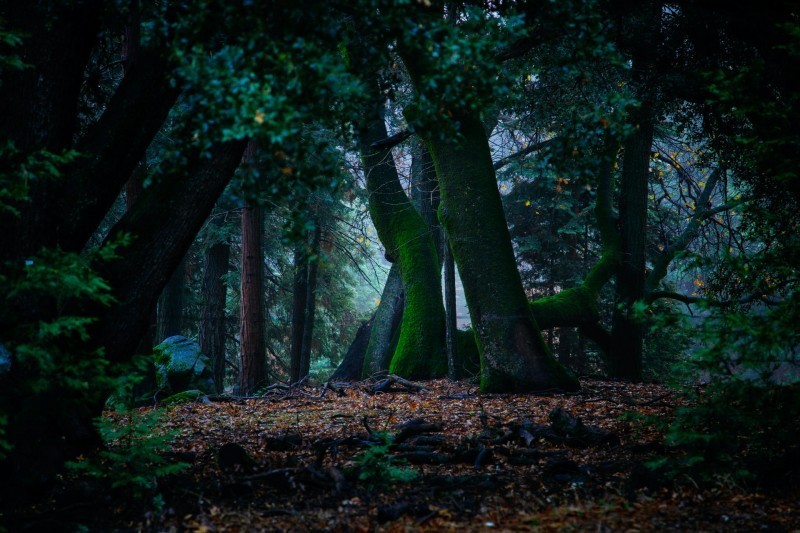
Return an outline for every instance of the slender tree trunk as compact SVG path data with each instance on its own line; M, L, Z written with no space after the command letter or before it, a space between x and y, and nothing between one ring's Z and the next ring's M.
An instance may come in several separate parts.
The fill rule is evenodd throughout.
M296 243L294 254L293 306L292 311L290 362L290 382L296 382L302 378L302 344L306 322L306 317L308 290L308 243L304 240Z
M642 380L642 364L645 327L642 318L636 316L635 303L643 301L646 275L645 264L647 220L647 193L650 158L654 127L652 106L646 102L633 116L638 130L625 142L619 204L622 253L616 277L616 301L612 323L612 350L608 358L608 370L611 377L635 381Z
M263 220L263 208L256 206L243 208L241 225L242 229L241 320L240 346L241 356L239 383L241 394L252 394L267 384L266 353L264 330L263 236L264 227Z
M229 271L230 246L227 242L218 240L208 247L204 255L204 266L202 286L202 302L201 319L199 329L199 344L202 352L209 356L212 360L215 385L218 393L222 393L224 389L224 383L226 358L225 312L227 287L223 278ZM221 225L220 216L212 216L210 223L218 227Z
M455 380L459 374L457 366L458 357L457 348L457 325L455 267L453 255L446 237L447 236L443 236L444 268L444 288L446 323L446 347L448 366L448 377Z
M313 335L316 310L316 296L318 280L318 272L320 257L320 243L322 230L319 220L316 220L314 233L312 239L308 268L307 291L305 302L304 324L300 358L300 378L309 374L310 369Z
M645 326L641 316L637 316L636 304L644 305L648 187L649 168L655 124L657 95L654 84L659 51L662 11L662 2L648 0L638 3L632 3L621 24L620 49L629 51L632 63L632 85L641 104L629 109L629 120L636 130L623 143L624 149L619 198L619 224L621 240L621 258L616 274L615 306L612 321L612 349L608 356L608 370L611 377L635 381L641 381Z

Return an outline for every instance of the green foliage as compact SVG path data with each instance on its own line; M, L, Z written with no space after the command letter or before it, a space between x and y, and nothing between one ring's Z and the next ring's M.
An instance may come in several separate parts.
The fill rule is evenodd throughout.
M649 307L648 320L649 330L644 339L643 364L645 378L663 382L669 381L673 376L673 370L681 363L686 361L694 339L692 335L693 331L679 305L667 300L660 300Z
M18 204L28 200L28 193L32 182L45 179L59 179L62 175L61 168L76 159L78 155L76 151L65 151L61 153L56 153L45 150L40 150L29 153L24 153L15 147L9 139L4 142L0 142L0 169L0 215L4 211L19 216Z
M5 348L9 354L5 370L16 375L16 379L7 383L0 410L6 423L22 424L16 428L24 433L26 426L38 424L39 420L26 418L36 402L19 403L17 399L35 396L44 403L52 395L58 398L50 407L50 411L68 413L82 405L100 402L104 394L121 386L125 368L111 368L102 350L85 348L85 343L89 338L91 326L96 320L91 313L114 303L109 286L94 270L93 264L115 259L119 247L128 243L128 237L122 236L98 250L83 254L45 249L27 260L21 267L5 269L0 275L0 290L4 295L6 304L0 311L0 320L5 325L14 324L5 340ZM47 319L35 321L22 320L15 310L22 302L51 309ZM0 457L4 457L3 450L9 450L18 444L13 432L0 437Z
M6 21L0 17L0 69L10 69L21 70L32 66L25 63L20 56L13 52L15 49L22 45L25 35L18 31L12 29L6 28Z
M374 434L378 440L355 458L357 464L359 468L359 479L377 487L386 487L398 482L410 482L418 477L418 471L404 466L405 462L394 459L390 454L390 449L392 442L392 436L384 431Z
M676 419L667 432L667 441L686 453L677 461L661 460L674 471L708 479L722 472L745 478L783 469L782 475L792 474L791 467L800 453L800 362L797 352L800 338L796 325L800 319L800 296L793 292L782 304L756 314L739 310L725 310L708 319L701 331L705 344L688 362L691 370L708 380L707 386L700 390L688 388L687 393L690 403L676 412Z
M121 422L103 417L96 419L96 427L105 444L105 448L95 456L68 463L68 467L75 473L85 474L109 483L111 488L129 490L132 496L138 499L155 496L158 479L181 471L189 465L184 463L174 462L164 457L164 453L170 450L169 444L175 434L165 433L159 434L160 412L155 410L144 413L134 410L118 412L125 416Z
M513 13L498 14L473 6L452 4L449 9L463 11L452 14L455 24L440 18L423 18L417 5L409 8L416 13L409 13L403 8L391 14L401 36L400 48L409 52L405 59L409 67L420 74L416 82L416 103L405 113L412 128L438 128L442 137L452 132L452 117L458 113L483 114L494 100L510 93L506 78L497 75L500 66L496 58L497 52L524 36L523 16Z

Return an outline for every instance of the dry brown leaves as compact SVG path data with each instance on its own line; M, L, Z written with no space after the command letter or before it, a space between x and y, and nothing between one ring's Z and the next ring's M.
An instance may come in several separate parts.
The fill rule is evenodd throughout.
M570 395L479 395L475 386L443 380L425 383L424 391L369 394L367 385L359 384L336 390L307 387L276 397L169 407L164 428L176 431L175 451L195 459L187 476L162 486L168 511L156 519L156 530L233 531L274 530L299 531L334 531L543 530L643 531L666 530L789 530L800 527L796 512L797 494L778 497L743 491L730 484L704 490L687 485L654 486L641 464L658 447L659 433L641 422L622 420L626 411L669 418L679 398L659 385L584 381L581 393ZM442 433L417 448L449 458L445 463L412 465L421 475L411 483L379 487L358 480L356 456L365 449L357 444L367 439L365 424L372 430L393 432L393 427L417 418L442 425ZM576 448L548 440L533 430L527 435L518 428L548 426L548 414L558 406L592 426L618 435L619 443ZM236 443L247 451L254 464L219 467L218 450L227 443ZM465 450L489 449L479 466ZM346 477L342 485L335 481L335 471ZM132 526L146 527L144 518Z

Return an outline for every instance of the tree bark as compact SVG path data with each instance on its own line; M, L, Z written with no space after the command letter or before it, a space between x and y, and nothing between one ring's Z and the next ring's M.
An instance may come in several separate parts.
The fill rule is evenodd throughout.
M364 365L364 358L370 339L370 334L374 318L374 316L359 326L356 334L342 361L329 379L331 381L357 381L361 379L362 369Z
M263 208L256 206L247 206L242 210L242 252L241 311L240 356L241 360L239 381L240 393L246 395L255 393L258 389L267 385L266 360L266 349L264 331L263 234L264 230L263 219Z
M183 331L184 313L184 293L186 289L186 272L187 266L186 259L183 259L177 268L170 277L159 299L157 315L157 343L163 342L166 338L177 335L181 335Z
M308 375L310 371L311 356L314 326L316 311L316 296L318 280L318 275L320 244L322 229L319 220L316 220L314 233L312 239L308 269L308 276L306 290L307 292L305 302L304 323L301 347L300 360L300 379Z
M390 270L381 295L380 303L373 317L370 321L370 334L363 361L363 369L360 375L364 378L383 372L388 372L393 354L393 347L392 340L402 321L405 298L403 284L398 265L393 264Z
M633 69L632 85L640 102L638 107L630 106L629 120L636 130L625 140L619 198L621 249L621 258L616 274L615 306L612 321L612 351L608 355L608 370L611 377L635 381L641 381L645 326L642 317L637 315L636 306L644 303L646 273L645 269L647 232L648 182L650 159L655 126L656 100L655 73L661 27L662 8L660 2L647 1L633 6L622 26L625 32L620 46L630 53Z
M159 50L142 50L138 62L132 63L100 119L89 127L85 135L73 145L74 125L69 120L58 118L65 112L74 118L76 114L74 107L62 103L70 100L73 89L56 82L52 91L63 91L54 95L37 94L51 89L36 90L32 96L9 96L17 107L24 109L26 101L38 106L35 112L29 112L28 124L36 133L25 129L11 137L21 147L56 151L73 148L81 155L64 169L61 179L32 181L29 195L32 201L19 206L21 214L18 218L0 214L0 225L13 229L0 235L0 260L12 249L30 256L43 247L56 247L70 251L80 251L103 219L109 208L143 157L147 148L176 101L179 91L169 84L170 65ZM53 123L45 128L34 117L57 105L62 107L42 119ZM46 103L41 100L55 98L57 103ZM84 70L73 65L81 77ZM66 69L68 65L61 65L53 70ZM44 70L33 74L46 77ZM16 118L18 110L10 115Z
M390 364L389 372L413 379L423 379L445 375L447 369L444 351L444 312L441 296L440 268L436 250L427 225L411 203L401 185L390 149L375 149L370 145L388 137L383 115L383 98L372 100L365 112L365 122L359 130L359 141L369 194L369 209L378 234L386 249L387 257L398 266L405 293L405 302L397 346Z
M638 130L625 142L619 200L621 244L621 259L616 276L616 302L612 322L612 351L608 355L608 370L611 377L635 381L642 380L642 362L645 327L641 318L636 316L635 304L644 299L647 220L647 192L650 157L654 127L652 106L646 102L633 116Z
M204 257L204 265L202 285L202 307L198 338L201 351L210 357L212 362L215 385L218 393L222 394L224 387L226 356L225 313L227 287L223 278L229 272L230 245L223 240L219 240L215 237L214 241L206 250ZM218 227L221 225L220 217L212 215L210 223Z
M446 349L448 365L448 377L453 380L457 378L458 371L457 366L458 356L457 341L456 291L455 274L455 265L453 255L446 237L443 237L444 265L444 289L446 324Z
M302 344L306 322L306 318L308 290L308 243L304 240L295 244L294 258L293 302L292 309L291 341L290 358L290 382L298 382L302 377Z
M543 339L526 300L516 263L497 185L486 134L479 120L466 113L456 117L460 126L458 139L444 139L436 135L423 135L435 162L441 190L440 222L445 229L460 273L481 357L481 390L487 392L529 392L549 390L577 390L579 384L553 357Z

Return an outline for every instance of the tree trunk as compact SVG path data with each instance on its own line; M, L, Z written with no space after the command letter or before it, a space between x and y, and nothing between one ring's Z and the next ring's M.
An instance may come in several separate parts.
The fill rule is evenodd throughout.
M41 37L41 43L50 43L54 50L31 50L28 59L38 66L4 78L0 101L12 104L6 113L6 105L0 105L0 115L12 129L5 131L20 149L28 151L43 149L58 152L72 147L82 156L62 170L64 175L58 180L42 180L31 183L29 196L32 201L21 204L19 218L0 213L0 226L12 229L0 234L0 260L13 250L27 256L36 253L43 247L57 247L70 251L80 251L99 224L144 155L146 149L165 120L180 92L169 84L170 61L162 55L163 49L143 49L126 70L126 74L100 118L88 128L86 134L74 143L77 96L89 51L83 47L93 44L97 32L86 28L93 23L100 8L94 5L88 13L65 13L52 28L53 37ZM77 23L80 29L66 37L70 42L60 43L61 26L74 24L74 18L86 19ZM74 2L82 9L97 2ZM44 28L46 23L37 18L36 24ZM58 64L51 64L54 56L58 56ZM89 42L84 42L87 35L92 37ZM40 40L31 38L26 43Z
M112 306L87 310L87 315L99 318L92 326L85 350L103 350L114 371L124 373L149 324L157 299L167 280L189 248L193 239L240 162L244 145L238 141L212 147L209 158L189 157L184 170L146 189L110 232L111 238L121 233L135 235L131 243L117 251L119 257L98 265L98 272L108 283L116 300ZM10 442L21 443L0 464L3 479L18 481L0 488L4 495L12 491L16 497L29 497L31 488L44 485L63 467L64 461L91 450L100 441L92 420L101 414L104 403L110 392L108 383L95 383L90 398L75 396L75 391L52 382L47 392L33 397L12 398L7 395L15 380L13 376L3 376L0 388L4 394L2 401L15 416L4 429Z
M184 311L184 293L186 289L186 276L187 264L185 258L173 273L163 291L158 303L157 320L157 343L163 342L166 338L177 335L181 335L183 331Z
M445 235L443 239L444 265L444 289L446 321L446 349L448 365L448 377L453 380L457 378L458 373L457 364L458 359L457 346L457 323L455 269L455 264L448 240Z
M436 250L430 231L402 188L390 149L371 147L373 143L383 140L388 136L383 116L383 99L377 98L371 102L366 111L365 125L359 130L359 141L369 194L369 210L379 236L386 249L387 257L398 266L405 293L405 302L397 346L390 364L390 372L412 379L423 379L445 375L447 370L444 349L444 311L441 296L440 268Z
M204 267L202 285L202 307L198 338L201 351L210 357L212 362L215 385L218 393L222 393L224 389L224 383L226 359L225 313L227 288L223 278L229 271L230 246L227 242L220 240L216 240L206 250L204 257ZM218 227L221 226L220 216L212 216L210 223Z
M265 340L264 331L263 235L264 230L263 215L263 208L257 206L251 207L243 207L242 216L241 314L241 327L240 340L241 360L239 381L240 393L246 395L255 393L258 389L267 385Z
M458 139L444 139L436 135L426 135L425 138L435 163L441 191L440 221L445 229L461 276L481 357L481 390L487 392L523 392L553 390L577 390L579 384L553 357L543 339L526 300L516 263L497 185L486 136L480 121L469 115L457 116L460 127Z
M608 369L610 377L638 381L642 380L642 362L645 327L641 317L636 317L635 304L644 299L647 219L647 200L649 165L654 126L651 104L644 104L633 116L638 130L625 142L619 204L621 241L621 259L616 276L616 290L615 305L612 322L612 350L608 357Z
M308 290L308 244L303 240L296 244L294 252L294 265L293 298L291 334L290 365L290 382L298 382L302 376L302 344L304 332L306 325L306 317Z
M318 279L318 274L321 233L321 229L320 220L315 220L315 228L312 240L308 268L308 276L306 290L307 292L305 302L304 323L301 347L300 360L300 379L309 374L310 369L313 335L316 310L316 295Z
M654 81L661 27L662 7L660 2L649 1L631 5L631 9L622 25L625 31L622 37L621 49L627 49L632 60L633 86L640 101L639 107L630 107L629 120L636 130L624 142L624 149L619 200L621 247L621 259L616 274L615 306L612 321L612 351L608 355L608 369L610 377L636 381L641 381L645 325L641 317L637 317L636 303L643 304L645 295L648 189L649 169L656 115Z
M379 373L388 371L393 354L392 346L392 340L402 321L405 298L403 284L398 265L393 264L384 286L379 305L373 317L370 321L370 336L363 360L363 369L359 376L366 378Z
M357 381L361 379L362 369L364 366L364 359L370 339L370 334L374 318L374 314L371 319L365 322L359 327L355 336L343 359L329 380L334 381Z
M437 256L441 265L443 257L443 246L444 236L439 223L437 214L440 202L439 187L434 164L431 156L427 148L421 140L415 139L412 155L411 176L411 198L412 202L427 226L437 252Z
M133 387L133 403L136 404L140 398L153 393L158 388L154 365L152 361L153 348L156 343L157 317L157 312L154 307L150 316L149 324L136 349L134 354L147 357L147 364L144 369L142 380ZM146 174L146 165L142 162L135 170L125 185L125 193L126 211L131 210L143 191L143 185Z

